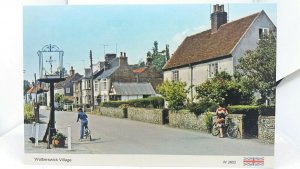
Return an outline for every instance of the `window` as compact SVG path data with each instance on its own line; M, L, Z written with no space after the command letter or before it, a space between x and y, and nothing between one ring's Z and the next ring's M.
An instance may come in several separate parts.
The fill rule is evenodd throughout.
M213 64L209 64L208 77L209 78L213 78L218 72L218 63L211 63Z
M269 32L269 28L259 28L259 39L264 39L268 36Z
M173 81L179 81L179 74L178 70L176 70L171 73L173 73L172 80Z
M101 90L107 90L107 79L103 79L102 82Z
M89 80L87 80L87 89L90 89L91 87L91 81Z
M99 86L98 85L98 81L96 79L95 84L95 91L98 91Z
M70 88L66 88L66 93L70 93Z

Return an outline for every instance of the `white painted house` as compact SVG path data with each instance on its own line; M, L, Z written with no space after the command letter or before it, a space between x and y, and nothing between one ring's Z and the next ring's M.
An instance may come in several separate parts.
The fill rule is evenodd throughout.
M119 82L113 82L112 85L109 95L110 95L111 100L116 101L118 100L125 101L129 100L146 98L150 96L155 96L156 94L151 84L152 83L145 83L129 82L125 83Z
M177 49L173 55L163 68L164 74L164 80L183 81L187 83L187 86L198 85L213 77L217 72L224 71L233 74L239 58L242 57L247 50L254 50L257 46L257 42L267 34L269 34L271 31L276 33L276 27L264 11L259 12L228 23L227 22L227 14L224 10L224 5L214 5L213 13L211 15L211 29L187 37ZM189 99L194 98L195 89L193 87L189 94Z

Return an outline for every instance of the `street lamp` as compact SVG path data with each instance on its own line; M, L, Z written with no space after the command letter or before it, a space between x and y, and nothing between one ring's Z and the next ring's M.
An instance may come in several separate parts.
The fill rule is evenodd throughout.
M55 119L54 98L54 83L57 83L66 79L64 78L63 63L63 56L64 52L57 47L58 46L54 45L49 44L51 45L46 45L40 50L37 53L39 57L39 77L38 81L51 84L50 85L50 117L47 129L43 139L45 142L48 134L48 143L47 147L49 150L52 140L52 136L56 133L55 124Z

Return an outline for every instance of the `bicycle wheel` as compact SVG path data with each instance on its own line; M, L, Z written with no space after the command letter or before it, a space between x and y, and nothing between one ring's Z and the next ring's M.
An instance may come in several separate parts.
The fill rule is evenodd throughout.
M237 127L233 127L229 126L227 129L227 135L231 138L240 138L240 133L238 128Z
M212 135L215 136L216 136L220 133L219 128L220 127L218 127L215 125L214 125L211 130Z

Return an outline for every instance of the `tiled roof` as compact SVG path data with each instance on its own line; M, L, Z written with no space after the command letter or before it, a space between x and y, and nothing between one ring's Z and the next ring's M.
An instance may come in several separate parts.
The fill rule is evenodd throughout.
M230 55L232 51L243 35L257 16L264 11L257 13L245 17L235 21L230 22L220 26L217 32L211 34L211 29L202 32L191 36L186 37L182 43L177 49L174 54L166 64L163 69L165 70L168 69L182 66L194 63L200 62L225 56Z
M146 68L145 67L141 67L143 68L140 68L132 70L134 74L135 73L140 73L144 72Z
M39 82L37 85L36 83L36 85L31 87L27 92L27 94L36 93L37 90L39 92L37 93L45 92L43 91L48 91L48 89L43 82L41 85Z
M137 83L133 82L129 83L122 83L116 82L112 84L115 91L114 95L154 95L156 94L151 84L149 83Z

